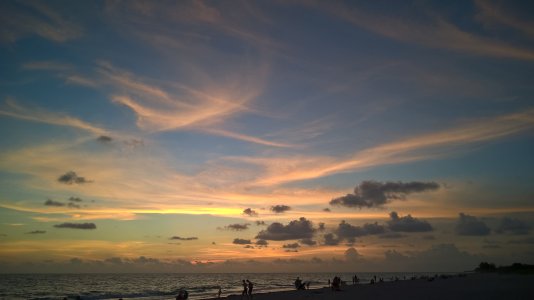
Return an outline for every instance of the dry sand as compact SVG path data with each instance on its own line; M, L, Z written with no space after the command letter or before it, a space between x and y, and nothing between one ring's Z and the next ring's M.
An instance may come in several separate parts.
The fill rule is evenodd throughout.
M254 300L272 300L327 299L345 300L352 299L364 299L381 300L385 299L398 300L404 299L408 300L429 299L451 299L455 300L464 299L476 300L481 299L534 299L534 275L509 275L487 274L472 274L463 277L439 278L432 281L421 279L372 284L363 284L343 286L341 291L334 292L327 288L314 289L301 291L290 291L266 293L253 295ZM241 300L241 295L231 295L225 298L231 300ZM249 300L246 296L242 300Z

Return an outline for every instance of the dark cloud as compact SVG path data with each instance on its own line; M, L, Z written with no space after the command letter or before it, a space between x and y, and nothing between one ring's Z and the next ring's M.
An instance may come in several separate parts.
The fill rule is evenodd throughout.
M79 258L78 258L74 257L76 258L72 258L68 261L72 264L74 264L78 265L83 263L83 260Z
M115 264L119 265L123 264L123 260L119 257L110 257L112 258L108 258L103 261L113 264Z
M243 214L246 215L253 217L259 216L258 215L258 213L254 210L250 208L247 208L243 210Z
M392 232L390 233L386 233L379 236L379 238L386 239L394 239L406 237L407 236L396 232Z
M268 246L268 241L261 239L257 240L255 243L257 246L264 247Z
M447 272L465 270L468 268L472 268L478 264L481 261L482 257L461 251L453 244L442 244L440 245L433 245L430 249L421 251L411 251L404 254L394 250L389 250L384 253L385 257L384 265L388 266L389 270L393 270L397 271L404 270L436 270L436 272Z
M244 246L244 248L253 249L255 249L255 247L251 245L248 244Z
M324 241L324 245L328 245L332 246L337 245L342 241L337 236L332 233L328 233L328 234L323 235Z
M79 209L82 207L79 205L71 202L66 205L70 208L75 208Z
M291 243L289 244L285 244L281 247L288 249L295 249L300 247L299 243Z
M501 221L496 231L499 233L509 233L518 235L522 235L527 234L530 232L531 228L529 225L522 221L518 219L508 217L504 217Z
M66 204L61 202L55 201L51 199L47 199L44 203L45 206L50 206L61 207L66 205Z
M490 229L484 222L477 219L476 217L460 213L459 215L459 219L456 226L455 230L457 235L472 236L481 236L490 234Z
M398 232L426 232L434 230L432 227L427 221L414 218L409 214L403 217L399 217L396 212L390 212L390 218L391 218L388 222L388 227L391 231Z
M40 230L36 230L34 231L28 232L25 234L45 234L46 232L47 231Z
M258 226L264 226L266 225L265 221L259 220L254 222L256 223L255 224Z
M329 205L337 205L341 206L363 208L380 207L393 200L404 200L408 194L429 191L436 190L441 186L434 182L409 182L405 183L401 182L390 182L364 181L354 189L354 193L331 200Z
M240 231L247 230L250 225L249 223L240 224L236 223L237 224L231 224L219 229L229 230Z
M331 209L329 208L324 208L323 211L326 212L331 212Z
M327 228L325 228L325 223L321 222L319 223L318 224L318 229L319 231L323 231Z
M93 182L88 180L87 180L83 177L77 175L76 172L72 171L70 171L66 173L57 178L58 182L59 182L67 184L81 184Z
M243 245L247 245L252 244L251 240L249 239L244 239L236 238L233 240L233 244Z
M98 141L103 143L107 143L112 141L112 138L108 136L104 135L102 135L98 137L97 140Z
M89 230L96 229L96 225L93 223L67 223L69 222L65 223L59 224L54 225L54 227L59 228L65 228L78 229L82 229Z
M273 223L268 226L267 229L260 231L256 237L257 239L274 240L280 241L284 240L288 240L310 238L312 237L315 230L313 226L312 222L303 217L298 220L291 221L288 225L284 225L280 223L276 222Z
M313 246L317 244L317 242L309 238L304 238L306 239L301 239L299 242L302 244L309 246Z
M160 262L160 260L159 259L142 256L141 256L138 258L133 260L134 263L143 264L159 264Z
M368 235L372 235L381 234L385 232L385 228L383 225L379 225L377 222L373 223L367 223L362 226L355 226L347 223L343 220L338 226L338 228L334 231L341 240L346 239L350 241L357 237Z
M81 202L84 200L78 197L71 197L67 200L73 202Z
M270 208L270 210L276 213L283 213L292 209L289 206L285 205L275 205Z
M171 240L178 240L185 241L198 240L198 237L186 237L174 236L169 239Z
M358 251L353 247L351 247L347 249L344 254L345 255L345 259L350 262L352 261L356 261L362 258L362 255L358 253Z

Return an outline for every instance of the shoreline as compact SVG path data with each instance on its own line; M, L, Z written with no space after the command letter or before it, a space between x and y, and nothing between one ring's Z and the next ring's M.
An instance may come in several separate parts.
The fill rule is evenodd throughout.
M372 284L367 283L342 286L340 291L333 291L328 287L304 290L279 291L253 294L251 298L235 294L224 296L220 298L202 298L206 300L226 299L231 300L247 300L251 299L262 300L274 299L278 300L303 299L334 299L338 300L359 299L371 299L375 300L386 299L404 299L408 300L421 299L529 299L534 296L534 275L502 274L467 274L462 276L440 277L430 279L421 279L390 281Z

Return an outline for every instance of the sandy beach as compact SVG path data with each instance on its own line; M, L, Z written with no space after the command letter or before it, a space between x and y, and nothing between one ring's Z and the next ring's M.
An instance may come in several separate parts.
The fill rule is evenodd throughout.
M420 299L506 299L534 299L534 275L520 275L478 274L471 274L463 277L440 278L430 281L425 279L405 280L372 284L360 284L343 286L341 291L334 292L328 288L322 288L299 291L293 291L275 292L253 295L253 299L260 300L275 299L279 300L290 299L334 299L338 300L353 299L371 299L375 300L386 299L405 299L409 300ZM241 295L229 295L225 299L235 300L242 299Z

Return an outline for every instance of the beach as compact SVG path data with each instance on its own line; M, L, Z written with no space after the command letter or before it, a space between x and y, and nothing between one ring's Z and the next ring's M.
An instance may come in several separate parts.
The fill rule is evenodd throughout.
M456 276L445 278L438 277L432 280L425 279L403 280L371 284L365 283L342 286L341 291L333 291L327 287L309 290L273 292L258 294L254 294L252 298L256 300L313 299L334 299L338 300L353 299L370 299L377 300L386 299L405 300L424 299L511 299L534 299L534 275L496 274L471 274L464 276ZM242 299L241 295L229 295L224 299L235 300Z

